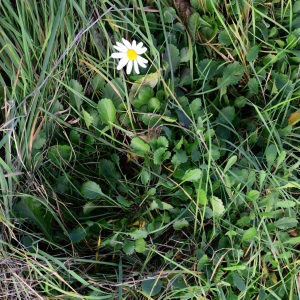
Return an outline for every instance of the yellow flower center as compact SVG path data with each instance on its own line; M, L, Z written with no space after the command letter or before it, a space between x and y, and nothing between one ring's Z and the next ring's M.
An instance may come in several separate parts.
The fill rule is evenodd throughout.
M136 51L132 49L129 49L126 54L127 54L127 57L131 60L136 60L138 55Z

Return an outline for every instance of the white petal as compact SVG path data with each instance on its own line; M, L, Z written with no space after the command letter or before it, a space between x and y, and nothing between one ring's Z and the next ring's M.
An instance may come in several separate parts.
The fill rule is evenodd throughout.
M128 41L123 38L122 37L123 44L129 49L133 48L132 47L132 46L129 41Z
M141 41L136 47L136 51L137 51L142 48L143 44Z
M140 49L138 49L135 51L139 54L142 54L146 52L148 50L146 49L148 48L144 47Z
M133 65L133 61L131 60L130 59L127 65L126 73L129 74L131 73Z
M126 53L112 53L111 56L113 58L122 58L126 56Z
M136 60L136 61L141 67L146 68L147 67L145 63L144 65L144 63L141 59L143 58L139 56L138 56Z
M117 71L118 70L122 69L128 62L130 60L126 57L128 56L124 57L120 60L120 61L117 67Z
M136 41L134 39L132 42L132 48L134 49L136 46Z
M140 63L147 64L148 62L148 60L140 56L138 56L137 58L139 65Z
M137 74L141 73L139 71L138 63L136 59L133 64L134 64L134 69L136 73Z
M116 50L120 52L125 53L129 50L126 48L126 51L123 51L123 48L121 48L117 46L113 46Z
M112 47L114 47L114 48L121 52L127 52L128 48L127 50L127 47L126 47L122 44L118 42L116 42L117 45Z

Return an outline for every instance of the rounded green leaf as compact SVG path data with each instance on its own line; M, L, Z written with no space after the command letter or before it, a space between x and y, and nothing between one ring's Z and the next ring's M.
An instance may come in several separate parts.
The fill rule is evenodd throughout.
M147 279L149 280L144 280L142 283L142 288L143 292L147 294L147 295L152 297L153 296L158 295L156 294L160 293L162 286L162 281L159 279Z
M110 125L116 121L116 110L114 105L111 99L104 98L98 102L98 112L101 119L104 124Z
M173 223L173 228L176 230L181 230L181 229L189 226L189 222L184 218L184 219L179 220Z
M131 146L135 153L136 154L143 157L150 151L150 146L145 142L141 139L136 137L137 138L133 138L131 142Z
M218 38L220 43L226 46L229 46L231 44L231 40L230 36L226 30L224 30L220 32Z
M81 192L85 198L90 199L97 199L104 195L103 194L101 189L99 185L92 181L88 181L84 183L83 183L81 188Z
M141 238L141 239L136 240L135 243L135 251L139 253L143 253L146 249L146 242L145 240Z
M255 228L250 228L244 232L242 239L242 241L250 241L254 239L257 235L257 229Z
M160 109L161 103L159 99L154 97L150 99L148 103L148 109L152 112L154 112Z

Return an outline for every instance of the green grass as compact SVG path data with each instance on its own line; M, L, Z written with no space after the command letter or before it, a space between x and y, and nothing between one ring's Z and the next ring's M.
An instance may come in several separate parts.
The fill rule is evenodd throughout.
M299 155L299 64L300 60L299 1L161 1L147 1L133 0L125 4L121 1L60 1L40 2L3 0L0 4L0 187L1 191L0 208L1 231L0 246L1 294L3 299L297 299L299 295ZM117 62L109 56L116 50L112 47L122 39L142 41L148 49L144 56L150 62L140 75L116 70Z

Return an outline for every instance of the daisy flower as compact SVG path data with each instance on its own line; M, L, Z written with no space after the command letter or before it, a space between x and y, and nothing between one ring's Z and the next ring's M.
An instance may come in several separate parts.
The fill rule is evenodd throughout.
M128 41L123 38L122 37L123 44L119 42L116 42L117 45L112 46L120 52L116 53L112 53L111 57L114 58L120 59L119 63L116 70L120 70L127 65L126 71L127 75L131 73L133 66L136 73L139 74L139 67L140 65L143 69L144 68L148 67L146 65L149 61L142 57L140 55L146 52L148 48L144 47L143 48L143 43L141 41L138 45L134 39L132 42L132 44Z

